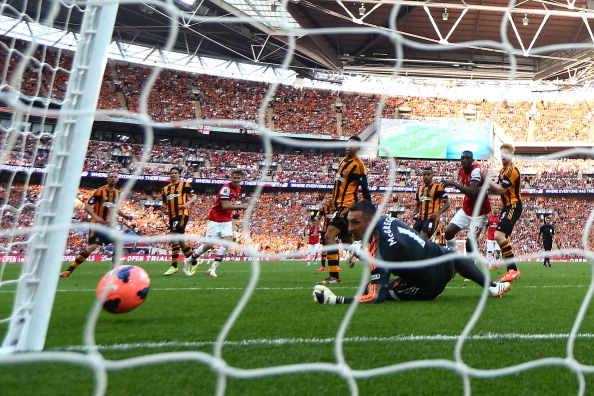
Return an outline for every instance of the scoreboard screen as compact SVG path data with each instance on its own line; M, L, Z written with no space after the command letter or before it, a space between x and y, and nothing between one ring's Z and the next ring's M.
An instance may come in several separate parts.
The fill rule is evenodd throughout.
M459 159L462 152L466 150L472 151L475 159L489 159L491 154L493 131L493 125L489 122L474 122L456 121L443 119L437 120L415 120L393 119L381 119L379 133L379 156L388 157L426 159Z

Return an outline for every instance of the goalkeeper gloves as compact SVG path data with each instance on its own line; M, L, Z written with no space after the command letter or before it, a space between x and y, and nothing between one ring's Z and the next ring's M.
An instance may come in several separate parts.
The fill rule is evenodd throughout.
M351 269L355 266L355 256L359 257L361 250L362 246L361 241L355 241L349 246L347 254L345 260L348 264Z
M344 298L340 296L336 296L330 289L325 286L321 285L315 285L313 293L314 301L320 304L342 304Z

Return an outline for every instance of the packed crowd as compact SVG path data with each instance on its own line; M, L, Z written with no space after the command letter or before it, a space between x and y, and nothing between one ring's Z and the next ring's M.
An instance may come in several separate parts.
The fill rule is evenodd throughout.
M213 178L227 178L230 170L238 168L246 172L247 179L261 178L260 171L265 163L265 154L260 152L240 152L233 150L212 150L171 146L155 145L149 158L150 163L139 163L134 161L142 155L142 144L97 142L99 143L90 145L85 170L100 170L104 171L122 168L121 162L114 167L114 160L109 160L110 156L121 158L122 151L131 154L132 162L128 171L133 172L137 166L142 166L141 174L153 174L166 175L170 167L176 165L184 167L198 159L202 166L186 166L186 177ZM581 188L592 187L592 175L594 175L594 160L579 159L546 160L542 159L517 159L515 162L524 175L523 188ZM272 153L270 160L270 171L263 179L281 182L295 182L333 184L335 171L342 157L325 154L302 154ZM456 178L459 165L459 161L448 161L395 159L395 185L404 186L414 186L420 183L421 170L428 166L433 167L437 180ZM390 167L390 159L380 157L364 159L368 168L370 185L386 186ZM483 167L492 168L493 175L500 171L500 164L496 161L492 165L487 161L482 161Z
M359 134L376 119L380 96L279 86L267 108L261 110L269 84L167 70L161 70L152 85L147 84L154 72L151 68L123 63L109 62L105 73L98 105L98 109L128 111L130 115L145 113L156 122L219 120L221 126L240 127L230 120L258 123L262 117L266 126L276 131L335 137ZM132 172L138 170L143 174L167 174L170 167L177 164L185 168L183 177L194 177L227 179L232 169L241 168L246 174L246 179L265 179L282 182L301 182L331 184L341 157L324 154L298 154L276 153L271 155L269 172L262 177L261 170L266 159L263 153L216 148L184 147L174 142L154 144L146 162L140 162L144 147L140 142L93 140L88 149L84 170ZM593 119L589 103L583 101L570 104L540 101L505 102L450 100L441 97L386 97L381 117L403 117L421 119L439 117L463 120L470 113L476 121L493 121L517 142L534 141L592 142ZM0 37L0 64L7 65L7 73L0 76L0 86L7 92L17 69L25 74L18 88L22 93L60 101L64 99L72 57L71 53ZM302 242L302 233L306 219L304 207L320 204L323 200L321 192L265 192L257 201L256 210L249 222L251 243L259 249L274 253L295 250ZM544 208L554 210L559 240L563 248L578 248L581 242L581 232L591 209L590 200L554 197L526 198L525 213L516 228L514 238L526 243L516 244L519 255L538 250L535 233L540 225L537 210ZM593 187L594 160L568 159L563 160L517 159L516 163L523 173L523 188L576 188ZM0 185L1 229L17 231L2 236L0 247L3 251L24 251L28 236L17 232L32 225L41 187L33 185L25 189L18 184ZM44 168L50 156L51 133L44 131L18 131L0 127L0 141L4 147L2 164ZM136 218L126 226L141 235L165 235L167 226L158 206L145 204L156 198L135 190L124 205ZM396 160L396 185L412 187L421 184L420 172L423 167L433 166L437 181L456 177L459 161ZM202 192L194 206L189 234L202 235L207 211L212 204L215 195ZM366 159L370 186L385 186L390 166L388 158ZM405 220L411 222L412 194L394 194L391 203ZM77 252L86 242L85 232L73 231L68 246L68 252ZM92 191L81 188L77 210L72 217L75 222L86 222L87 216L82 210L82 203ZM277 238L270 238L278 224L287 225ZM145 108L140 103L145 87L150 87ZM19 64L30 51L34 54L21 69ZM491 170L496 175L500 165L495 162ZM459 197L453 197L454 205L460 206ZM455 212L451 210L444 217L444 222Z
M250 241L245 241L242 236L237 237L239 243L248 244L257 250L272 254L285 253L305 248L305 231L311 208L320 206L329 196L323 192L309 191L265 191L256 201L255 209L248 222ZM548 210L552 213L560 249L582 249L582 234L593 207L591 199L556 196L524 196L524 213L515 228L512 238L517 255L533 254L541 251L541 246L538 242L538 231L542 221L542 210ZM10 231L0 237L0 251L4 253L24 253L30 236L24 231L33 225L36 205L40 197L41 189L40 185L31 185L26 188L21 184L0 184L0 206L2 210L1 230ZM168 236L167 218L161 210L158 192L163 185L157 185L150 193L145 190L134 190L122 205L122 211L134 216L134 220L124 221L126 228L141 236L152 237ZM216 195L215 191L198 193L198 198L191 208L191 220L187 229L188 237L195 242L204 233L207 215L214 202ZM412 225L412 210L415 204L414 193L393 193L385 211L398 216L404 221ZM80 188L75 209L72 218L73 223L86 223L90 218L82 208L94 189ZM65 253L75 253L84 248L87 241L87 231L83 228L71 230ZM462 202L462 196L456 195L450 197L453 206L442 216L441 222L447 224ZM167 252L169 248L168 242L153 242L153 252ZM242 197L242 201L247 202L253 198L248 190ZM373 194L374 203L379 203L383 195ZM500 205L497 197L491 197L492 204L496 207ZM484 234L479 242L479 246L484 247ZM243 219L239 219L239 228L243 223ZM458 238L462 239L466 236L462 234Z
M85 171L105 171L116 170L123 173L139 172L146 175L166 175L172 166L181 166L184 170L183 177L226 179L231 169L239 168L245 172L248 179L260 179L281 182L291 182L333 184L334 173L342 157L328 154L305 154L273 153L270 157L270 165L268 173L262 176L261 171L265 164L266 155L260 151L240 151L233 149L215 149L183 147L175 142L157 143L152 147L145 162L141 162L145 145L128 141L117 141L93 140L89 144L84 166ZM552 160L519 158L515 161L523 175L523 188L593 188L594 159L566 159ZM45 167L50 156L50 136L45 133L35 134L0 131L0 140L11 143L12 151L4 150L6 164L36 167ZM395 159L395 186L413 186L419 184L422 167L433 166L437 180L456 178L459 165L458 161ZM370 185L383 186L387 184L391 161L387 158L365 158L368 169ZM499 162L482 161L482 167L491 168L494 175L499 171Z
M153 81L150 77L158 71L149 67L113 61L106 66L98 107L103 110L120 110L128 112L128 117L137 118L141 112L156 122L182 122L198 124L200 120L219 120L218 125L236 128L254 126L247 123L262 125L275 131L335 137L359 134L373 123L376 117L424 119L437 117L460 120L493 121L516 142L534 141L539 142L592 142L593 118L589 103L583 101L570 104L541 101L496 102L487 100L457 100L433 97L386 97L381 112L377 111L382 99L380 95L278 86L267 107L263 108L265 95L271 86L264 83L202 75L167 69L160 70ZM23 94L39 96L58 101L64 98L69 69L72 62L72 54L67 51L60 51L43 46L37 46L32 57L25 65L19 89ZM30 44L18 41L13 45L10 38L0 37L0 64L8 64L7 74L0 79L3 89L10 89L4 82L10 81L22 60L30 50ZM149 89L145 106L140 103L145 89ZM7 52L9 47L16 50Z

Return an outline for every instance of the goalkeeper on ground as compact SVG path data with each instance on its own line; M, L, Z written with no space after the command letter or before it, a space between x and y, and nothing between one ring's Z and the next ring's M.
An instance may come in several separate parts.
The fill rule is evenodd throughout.
M454 269L462 276L472 280L482 286L486 285L491 296L500 297L511 288L509 282L499 283L487 281L483 272L469 259L453 254L450 250L424 238L406 224L395 218L382 216L374 226L371 222L376 209L369 201L359 201L348 208L349 231L356 240L361 240L367 228L373 226L374 228L368 247L370 258L371 281L367 284L364 296L347 297L335 296L327 286L317 285L314 289L314 300L321 304L349 304L358 299L360 303L381 303L387 300L433 300L441 294L452 277ZM438 257L448 255L446 259L435 264L413 267L405 264ZM397 266L383 267L373 264L377 258ZM389 279L392 274L398 278Z

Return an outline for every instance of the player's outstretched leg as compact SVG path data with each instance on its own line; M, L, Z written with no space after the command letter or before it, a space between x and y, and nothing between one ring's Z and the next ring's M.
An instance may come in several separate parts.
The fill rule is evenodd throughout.
M521 274L515 262L513 262L507 265L507 271L499 281L502 282L510 282L515 280L519 278ZM510 259L514 258L514 253L509 240L505 239L500 245L502 255L504 259Z
M338 249L328 252L328 257L329 277L317 283L318 284L336 284L341 282L340 277L338 272L339 270L339 253Z
M500 297L512 288L510 282L499 282L487 281L484 274L470 259L464 258L459 258L455 260L455 271L465 278L473 281L483 287L487 284L489 294L493 297Z
M210 277L217 277L216 270L219 265L222 261L224 257L227 250L226 246L221 246L217 251L216 257L211 265L211 266L208 271L207 269L206 275Z
M178 268L179 256L181 250L181 246L177 243L172 246L172 261L171 265L168 269L163 275L166 276L170 276L178 272Z
M87 260L89 256L92 252L94 250L84 249L79 254L75 260L68 268L68 269L60 274L60 277L66 277L70 276L75 269L80 265Z

